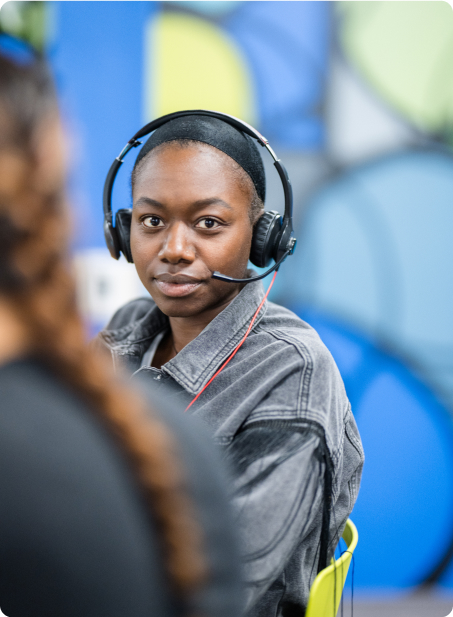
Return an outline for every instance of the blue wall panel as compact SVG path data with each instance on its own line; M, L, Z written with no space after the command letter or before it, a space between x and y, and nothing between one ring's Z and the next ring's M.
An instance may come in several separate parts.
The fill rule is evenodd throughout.
M331 3L312 1L297 2L279 1L256 1L243 3L224 23L225 28L240 46L252 68L257 94L260 129L273 144L293 149L318 150L324 146L324 128L321 112L329 53L330 19Z
M453 422L448 412L424 384L419 381L399 359L374 346L370 340L319 311L295 308L316 329L334 357L341 372L362 439L366 458L358 500L351 516L359 530L359 542L356 554L355 584L359 591L407 589L422 583L436 568L448 553L453 541Z
M130 137L141 127L143 115L144 41L144 27L153 12L157 10L157 3L120 1L116 2L83 2L63 1L52 3L55 14L55 39L51 45L50 54L56 76L65 115L69 118L69 123L77 134L76 154L76 168L72 180L72 200L78 210L77 222L79 226L83 223L83 233L79 230L76 240L76 247L103 246L102 215L102 195L103 183L110 164ZM127 206L130 202L127 179L124 173L116 188L116 199L118 205Z

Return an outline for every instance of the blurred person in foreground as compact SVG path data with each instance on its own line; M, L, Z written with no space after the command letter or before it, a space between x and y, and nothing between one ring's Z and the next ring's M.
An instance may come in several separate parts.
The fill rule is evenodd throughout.
M76 308L74 285L67 259L68 218L64 202L64 150L61 126L53 86L44 62L12 38L1 35L0 40L0 526L0 609L10 617L165 617L169 616L230 617L240 616L240 594L233 536L230 526L222 472L198 428L181 427L184 417L166 408L159 413L146 402L147 390L133 391L112 370L107 359L86 345L83 324Z

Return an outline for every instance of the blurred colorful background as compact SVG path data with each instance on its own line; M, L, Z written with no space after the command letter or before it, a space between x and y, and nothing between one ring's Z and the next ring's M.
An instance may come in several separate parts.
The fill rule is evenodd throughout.
M453 11L447 2L192 1L152 2L9 2L0 11L0 28L26 38L47 51L56 76L65 124L69 135L72 168L69 186L75 221L74 253L81 305L92 333L102 327L118 306L144 292L132 266L111 260L103 241L101 195L107 169L130 137L145 123L162 114L186 108L213 108L239 117L260 129L287 166L294 187L297 252L281 267L271 298L294 310L316 328L340 367L364 443L366 460L360 496L352 516L361 534L355 560L355 591L360 597L403 596L427 588L453 598L453 69ZM114 207L130 206L129 173L134 160L127 160L115 186ZM277 174L267 159L267 208L282 210L282 193Z

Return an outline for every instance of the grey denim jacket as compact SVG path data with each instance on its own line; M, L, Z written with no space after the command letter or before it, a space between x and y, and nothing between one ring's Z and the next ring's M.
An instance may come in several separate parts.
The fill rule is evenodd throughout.
M311 584L319 568L324 567L330 559L357 497L364 459L361 441L336 363L314 329L287 309L266 300L247 339L231 361L206 389L188 412L199 418L211 429L215 442L223 448L234 470L233 504L241 540L248 617L287 617L304 614ZM210 379L239 343L264 295L262 282L253 282L245 286L234 300L188 345L160 369L140 367L142 358L154 337L169 326L167 317L159 310L151 298L138 299L122 307L99 337L111 351L115 363L122 361L132 371L152 380L156 386L164 385L167 396L174 396L184 408Z

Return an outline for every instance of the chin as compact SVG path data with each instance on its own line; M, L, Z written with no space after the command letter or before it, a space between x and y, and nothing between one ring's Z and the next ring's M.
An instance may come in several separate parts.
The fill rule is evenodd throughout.
M164 314L169 317L191 317L199 314L204 309L192 301L187 298L174 299L174 298L169 299L165 298L157 297L157 293L156 295L152 295L153 299L158 307L162 312Z
M179 307L164 305L166 306L158 305L160 309L165 315L169 317L180 318L192 317L197 315L201 312L196 309L192 309L188 307L179 306Z

